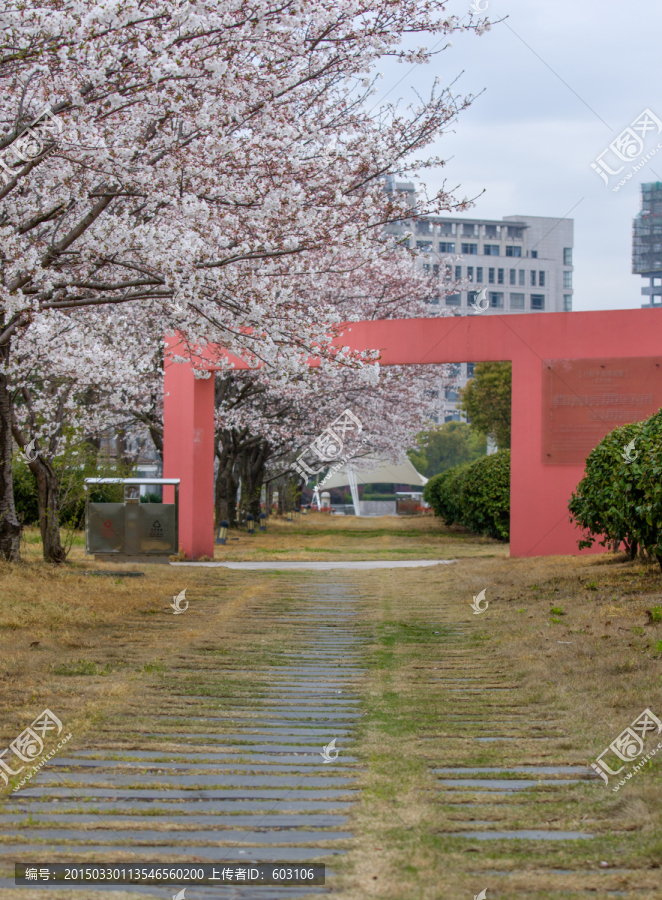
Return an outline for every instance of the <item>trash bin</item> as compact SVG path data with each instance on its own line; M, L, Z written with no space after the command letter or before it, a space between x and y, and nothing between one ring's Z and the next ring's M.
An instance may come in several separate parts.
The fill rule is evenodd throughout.
M178 553L178 496L180 479L129 478L125 479L109 478L86 478L85 482L86 498L86 554L93 554L98 561L139 562L169 562L169 555ZM174 485L175 503L140 503L139 485ZM103 484L123 484L123 502L99 503L90 501L90 486Z

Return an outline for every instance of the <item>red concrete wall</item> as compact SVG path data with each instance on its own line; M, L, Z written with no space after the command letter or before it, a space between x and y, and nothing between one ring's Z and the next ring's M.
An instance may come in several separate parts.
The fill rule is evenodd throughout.
M633 310L392 320L351 323L339 343L357 350L372 348L381 350L381 365L430 364L508 360L513 362L511 489L511 556L527 556L577 553L578 532L568 519L567 504L570 494L582 476L584 465L543 465L542 460L542 383L544 359L655 356L662 353L662 314L656 310ZM195 380L188 364L173 364L166 368L165 433L165 476L182 478L180 506L180 541L189 555L213 554L213 380ZM201 353L213 369L213 352ZM244 365L235 359L238 368Z

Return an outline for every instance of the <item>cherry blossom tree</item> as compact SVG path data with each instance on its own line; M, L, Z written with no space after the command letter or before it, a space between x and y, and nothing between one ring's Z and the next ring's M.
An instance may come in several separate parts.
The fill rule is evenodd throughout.
M213 341L277 369L303 368L312 349L324 356L341 314L318 296L314 305L297 286L314 275L310 257L324 274L340 248L350 248L367 266L390 251L382 236L385 224L466 205L443 191L410 210L405 198L381 190L384 176L424 169L442 161L416 157L468 102L442 90L404 112L392 107L371 116L364 101L370 94L369 72L385 54L413 63L431 59L428 49L403 50L402 36L422 33L434 41L463 27L483 31L484 23L460 25L437 0L318 0L314 3L234 0L108 0L96 5L45 0L36 7L10 2L0 3L0 122L5 134L0 140L0 234L2 238L0 293L0 553L13 560L18 556L18 528L11 491L11 408L6 371L13 350L46 312L145 302L160 316L162 330L179 329L191 345Z
M163 340L153 347L151 360L139 331L128 326L123 328L124 352L118 355L113 336L122 323L106 321L103 329L100 317L85 312L72 315L50 310L39 317L15 348L6 370L12 413L12 434L36 480L39 518L44 558L55 563L63 562L67 554L60 537L60 507L65 491L56 462L66 449L77 467L94 439L105 433L140 424L149 408L156 372L161 371L159 390L162 396L162 372ZM118 318L114 311L108 311L103 318ZM132 406L132 414L127 414L127 400Z
M424 390L429 386L430 366L381 368L375 364L358 367L347 365L310 368L285 382L275 383L268 370L244 373L226 372L216 380L216 451L218 462L215 499L217 524L220 518L234 524L235 501L240 473L242 504L247 512L258 514L261 483L289 470L294 457L309 444L347 407L365 423L369 451L399 462L430 416ZM317 280L318 288L326 294L326 300L349 320L427 316L436 308L429 303L457 289L457 283L440 283L414 267L415 253L394 250L377 264L359 266L348 252L338 256L334 269ZM435 367L436 373L450 377L448 367ZM443 306L441 314L449 314Z

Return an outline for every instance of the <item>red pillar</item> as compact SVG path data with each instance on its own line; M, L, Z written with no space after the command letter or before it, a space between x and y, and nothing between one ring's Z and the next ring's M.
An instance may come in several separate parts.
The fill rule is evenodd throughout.
M214 377L211 371L208 378L195 378L190 362L174 362L166 357L164 407L164 478L181 478L179 493L179 543L189 560L204 556L213 558L214 544L213 522L214 470ZM164 496L165 501L173 502L174 488L166 488L170 497ZM177 343L177 338L166 338L169 345Z

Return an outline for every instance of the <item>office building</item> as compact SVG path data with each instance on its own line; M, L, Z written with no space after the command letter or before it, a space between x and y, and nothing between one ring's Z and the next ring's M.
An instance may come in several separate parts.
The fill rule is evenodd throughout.
M432 303L448 308L455 315L507 315L572 310L573 286L573 220L534 216L506 216L499 220L481 219L461 215L426 218L387 227L387 233L399 236L405 245L423 252L418 264L440 281L440 297ZM454 365L454 384L448 388L440 378L428 391L434 422L460 420L461 416L457 408L458 391L473 374L473 363ZM414 184L389 181L385 189L407 192L415 204ZM483 312L476 312L472 300L488 308Z
M649 281L648 285L641 288L641 293L649 298L648 303L642 304L642 308L662 307L662 182L642 183L641 210L633 221L633 252L632 273L640 275Z

